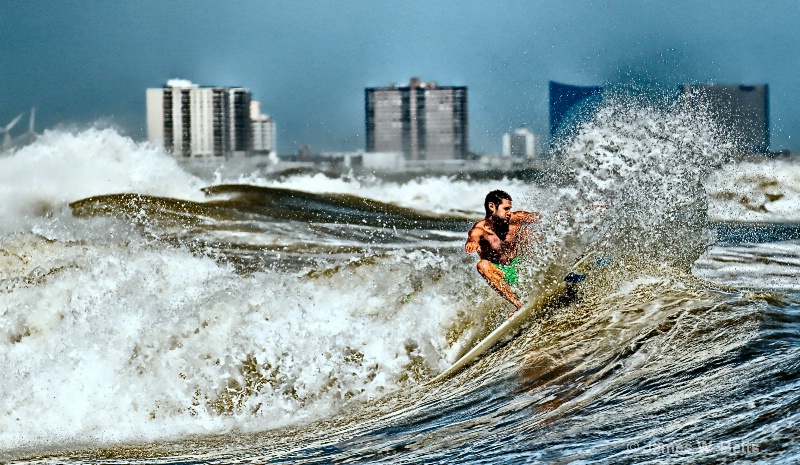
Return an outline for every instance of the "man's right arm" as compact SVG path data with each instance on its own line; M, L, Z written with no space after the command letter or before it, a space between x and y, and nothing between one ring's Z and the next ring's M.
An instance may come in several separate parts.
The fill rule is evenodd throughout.
M468 234L468 239L465 245L465 250L467 254L477 251L480 255L480 250L479 241L483 234L483 230L477 222L473 227Z

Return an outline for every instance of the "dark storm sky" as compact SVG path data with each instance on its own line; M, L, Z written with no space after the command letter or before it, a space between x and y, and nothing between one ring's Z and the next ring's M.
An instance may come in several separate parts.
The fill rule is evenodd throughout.
M278 125L279 153L293 153L300 143L310 143L315 151L364 149L364 87L406 83L413 75L445 85L469 86L470 147L477 152L500 152L502 134L524 123L543 135L548 129L547 80L580 85L602 85L641 81L660 87L685 83L766 83L770 85L771 149L800 149L800 1L479 1L441 2L409 0L317 2L299 1L33 1L4 1L0 17L0 122L3 126L20 113L37 106L37 130L62 125L84 127L97 122L114 125L138 141L145 139L145 88L162 86L169 78L180 77L199 84L249 87ZM25 130L27 115L13 133Z

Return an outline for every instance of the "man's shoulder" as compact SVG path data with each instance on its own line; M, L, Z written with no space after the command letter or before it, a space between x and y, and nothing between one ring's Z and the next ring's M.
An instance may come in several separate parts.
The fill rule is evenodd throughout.
M486 231L487 225L487 223L485 219L483 219L473 224L475 225L470 229L472 230L476 230Z

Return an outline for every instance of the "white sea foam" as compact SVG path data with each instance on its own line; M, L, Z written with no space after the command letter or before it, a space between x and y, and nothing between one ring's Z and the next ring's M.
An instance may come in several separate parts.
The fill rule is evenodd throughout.
M773 160L758 162L746 162L727 165L712 174L706 185L710 199L709 214L713 219L728 221L795 221L800 221L800 161Z
M423 377L442 370L450 348L444 337L453 322L477 317L463 314L479 307L455 296L468 286L474 299L486 300L490 291L474 276L448 272L454 265L449 258L421 251L389 253L374 264L352 264L334 273L313 277L267 272L241 277L228 267L178 249L131 243L86 246L17 235L2 243L2 281L0 329L0 431L0 448L162 439L196 433L223 432L231 428L262 429L331 415L347 403L380 397L403 386L415 387Z
M205 199L199 189L209 184L183 170L175 158L146 144L138 144L110 129L91 129L77 133L48 131L34 143L0 159L0 214L5 218L4 229L9 230L24 217L44 216L70 202L91 196L116 193L137 193L193 200ZM321 193L340 193L360 196L411 208L438 213L463 212L473 216L482 214L484 193L497 188L507 190L515 199L515 208L545 210L557 199L555 195L521 180L477 181L456 180L445 176L416 179L401 183L380 181L374 178L332 178L320 173L295 175L281 181L264 179L256 173L235 177L217 178L212 184L235 182ZM581 164L576 180L585 185L590 180L594 187L573 192L585 196L584 203L609 201L612 183L630 175L637 180L651 169L660 176L667 170L680 175L681 171L692 176L705 171L696 166L697 159L687 159L685 152L672 150L677 146L691 142L678 140L666 149L646 138L661 115L654 115L638 128L620 125L602 130L596 126L581 135L567 152L570 159ZM780 161L727 165L712 175L706 185L711 200L709 212L713 219L753 221L800 221L800 164ZM614 153L604 159L594 156L583 158L583 154L603 153L621 148L626 149L621 158ZM649 157L637 156L637 151L649 152ZM662 190L675 186L661 185ZM628 136L620 132L620 128L628 132ZM656 128L661 131L675 128Z
M18 228L36 218L52 214L70 202L97 195L117 193L137 193L199 200L204 197L198 189L204 185L201 180L183 171L173 158L145 144L138 144L110 129L91 129L78 133L47 131L34 143L6 156L0 158L0 215L4 220L2 228L7 231Z

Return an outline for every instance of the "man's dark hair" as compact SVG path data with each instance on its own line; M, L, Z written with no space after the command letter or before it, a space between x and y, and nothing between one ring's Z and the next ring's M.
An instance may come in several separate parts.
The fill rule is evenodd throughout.
M506 192L502 190L493 190L487 194L484 202L484 206L487 217L492 213L489 209L489 203L493 203L496 207L501 204L503 199L512 200L511 196Z

